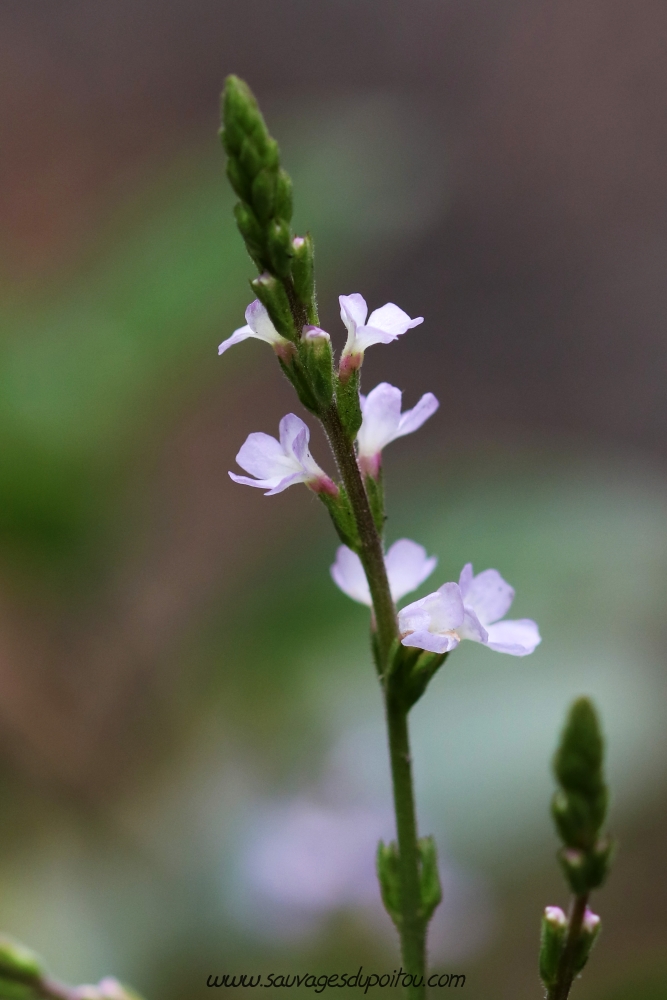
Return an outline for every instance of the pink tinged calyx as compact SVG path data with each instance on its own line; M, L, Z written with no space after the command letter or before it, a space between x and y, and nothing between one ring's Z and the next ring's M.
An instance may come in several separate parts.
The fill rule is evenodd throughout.
M439 407L439 402L432 393L426 393L412 409L401 413L402 391L387 383L380 383L367 396L359 395L362 414L362 423L357 436L357 449L358 463L362 473L377 478L381 467L382 451L388 444L401 437L412 433L421 427L425 422Z
M278 356L285 362L289 361L295 354L295 348L293 344L279 333L275 328L264 305L258 300L254 300L245 310L246 326L239 328L228 338L219 345L218 354L221 355L232 346L247 339L257 339L271 345Z
M338 488L313 459L309 450L309 428L296 414L287 414L279 423L279 440L262 432L250 434L236 457L237 462L252 478L229 472L230 478L237 483L264 489L267 495L274 495L297 483L303 483L315 492L338 496Z

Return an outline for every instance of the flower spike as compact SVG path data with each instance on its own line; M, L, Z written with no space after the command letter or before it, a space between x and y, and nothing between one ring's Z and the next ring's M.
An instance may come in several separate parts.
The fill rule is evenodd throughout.
M428 557L424 547L408 539L400 539L391 546L385 556L385 563L392 597L395 602L417 588L429 577L437 565L437 557ZM330 570L333 580L342 591L353 600L372 607L371 594L359 556L346 546L339 546L336 555L336 560Z
M246 308L245 315L247 325L238 329L228 338L219 345L217 354L221 355L232 346L250 338L261 340L271 345L278 356L285 361L294 353L294 347L291 342L281 335L276 329L264 305L259 300L255 300Z
M283 417L279 426L280 440L261 432L251 433L235 458L237 463L255 479L229 472L230 479L238 483L264 489L267 495L274 495L297 483L304 483L316 493L325 493L334 497L338 496L338 488L313 459L308 448L310 428L297 416L291 413Z
M380 468L382 450L390 443L398 438L414 432L439 408L439 402L432 393L426 393L412 409L401 413L401 390L387 383L380 383L366 396L360 395L362 418L362 423L357 435L358 463L363 473L377 478Z
M340 295L341 317L348 331L348 338L342 354L339 371L340 378L344 381L357 369L362 365L365 348L378 343L389 343L395 340L409 329L416 327L423 322L423 316L413 319L395 304L389 303L372 312L367 323L368 309L366 301L358 292L348 296Z
M468 563L463 569L458 583L446 583L435 592L399 611L399 626L402 644L440 653L453 650L463 638L478 642L496 651L518 656L530 655L541 641L537 624L529 619L499 621L509 609L514 598L514 590L495 569L488 569L474 577L472 564Z

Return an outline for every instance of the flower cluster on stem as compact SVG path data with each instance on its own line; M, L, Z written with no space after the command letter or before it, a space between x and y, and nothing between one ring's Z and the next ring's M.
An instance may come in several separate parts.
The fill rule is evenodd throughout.
M401 389L382 382L364 396L361 392L361 371L367 348L392 342L423 323L392 302L370 311L359 292L339 296L340 314L348 336L336 366L329 334L320 327L315 292L313 238L291 233L291 182L280 166L279 155L252 94L239 78L229 77L223 95L223 144L228 156L227 174L240 200L234 212L247 249L260 274L251 284L257 298L246 310L246 324L220 344L220 353L252 336L270 344L303 406L320 421L330 444L338 476L330 477L310 455L308 426L294 413L282 418L278 439L261 432L251 433L236 456L247 477L229 472L235 482L261 488L270 496L301 482L316 493L326 506L341 541L330 573L342 592L372 609L372 650L384 694L398 843L379 846L378 872L383 900L399 931L404 966L413 979L407 993L418 1000L424 997L426 928L440 897L435 845L431 838L418 838L408 728L408 712L450 652L466 637L495 650L521 656L531 653L541 639L534 621L502 621L515 593L494 569L475 576L469 563L456 583L445 583L437 591L399 611L395 603L422 584L437 563L420 544L403 538L384 551L385 509L381 454L392 441L418 430L440 405L433 393L425 393L413 408L402 412Z

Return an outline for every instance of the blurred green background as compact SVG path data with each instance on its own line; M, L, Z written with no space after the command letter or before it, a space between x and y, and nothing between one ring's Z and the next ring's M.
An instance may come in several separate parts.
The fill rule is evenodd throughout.
M398 961L393 931L379 904L373 869L375 842L393 833L382 711L367 648L367 613L335 590L328 573L337 542L319 504L303 489L268 499L229 482L236 452L250 430L275 432L280 416L297 405L266 347L251 342L218 359L216 345L242 323L252 269L235 230L216 132L218 95L225 73L238 72L255 87L296 185L296 228L315 235L323 325L343 344L336 295L360 290L374 307L392 299L426 323L398 343L368 353L364 388L386 379L405 389L408 406L429 389L443 405L421 433L388 449L389 539L412 537L440 557L436 580L456 579L463 562L497 567L518 591L513 615L539 621L544 642L532 657L516 661L468 643L451 657L412 717L420 824L439 841L445 897L430 934L433 966L466 974L468 995L481 1000L538 997L537 944L541 908L567 902L548 814L551 756L568 702L592 693L604 719L614 797L611 822L622 844L610 883L595 899L605 930L577 994L583 1000L663 1000L667 995L665 594L667 590L667 494L664 389L667 348L664 66L656 40L667 25L663 6L589 0L563 4L413 3L201 0L25 5L9 1L0 9L0 120L5 141L0 173L0 783L0 926L41 952L57 975L76 983L115 973L155 1000L193 1000L207 995L206 976L228 972L394 970ZM329 467L322 437L313 432L313 454Z

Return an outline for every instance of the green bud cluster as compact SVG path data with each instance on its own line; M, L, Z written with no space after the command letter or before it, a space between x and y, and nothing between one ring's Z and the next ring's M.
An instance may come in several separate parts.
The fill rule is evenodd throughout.
M606 815L609 795L603 772L604 747L598 716L590 700L582 696L571 706L553 762L554 773L559 786L552 800L552 814L563 845L558 854L559 861L574 897L569 920L559 907L547 907L542 920L539 966L540 976L548 992L548 1000L567 1000L573 979L584 968L600 929L600 919L587 908L589 893L600 886L608 875L613 848L611 839L600 834Z
M249 254L260 273L251 283L252 290L265 307L277 332L294 345L294 349L277 351L282 370L294 387L302 404L311 412L320 417L332 404L334 395L334 374L333 357L328 337L306 336L303 329L318 324L314 274L314 247L311 235L295 236L291 231L292 205L292 184L289 176L281 166L278 144L270 135L253 94L245 82L232 75L227 78L222 97L222 143L227 155L227 176L239 200L234 211L236 222Z
M251 257L260 271L266 271L281 278L287 277L291 273L292 239L290 225L292 214L292 187L290 178L280 165L280 157L277 143L269 134L253 94L244 82L235 76L229 76L226 81L222 102L223 127L221 131L221 139L227 155L227 177L240 200L235 209L235 217Z
M387 845L379 841L376 859L378 877L384 906L398 930L402 923L400 893L400 862L398 846L394 840ZM425 928L442 898L442 893L437 864L437 850L433 836L419 838L418 845L419 854L420 898L419 917Z
M559 854L561 866L573 892L583 894L601 886L608 873L613 847L609 838L599 836L608 808L608 790L603 773L604 747L597 714L589 698L580 698L572 705L553 763L554 771L559 787L552 800L552 815L564 846Z
M314 283L313 248L311 237L294 237L291 228L293 205L291 178L281 166L278 143L270 136L256 100L247 84L232 74L226 80L222 98L222 119L221 140L227 156L227 176L239 200L234 210L235 218L249 254L261 273L271 275L287 286L293 304L300 303L304 323L317 323ZM272 311L268 303L262 298L272 318ZM275 327L286 336L280 326Z

